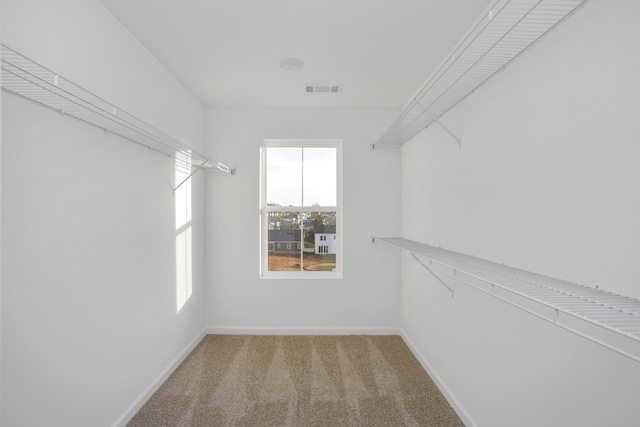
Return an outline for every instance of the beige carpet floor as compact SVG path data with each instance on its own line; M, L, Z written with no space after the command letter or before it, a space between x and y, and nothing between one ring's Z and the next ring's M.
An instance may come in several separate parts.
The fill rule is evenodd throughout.
M399 336L286 336L208 335L132 419L128 427L149 426L261 426L463 426L461 421Z

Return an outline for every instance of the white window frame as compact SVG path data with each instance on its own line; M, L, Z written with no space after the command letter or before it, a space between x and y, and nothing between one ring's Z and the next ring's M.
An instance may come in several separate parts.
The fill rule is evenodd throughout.
M260 198L260 277L267 279L341 279L343 275L343 253L344 249L342 243L344 239L336 240L336 267L334 271L268 271L268 216L274 212L336 212L336 235L342 235L343 229L342 164L342 140L336 139L294 139L290 140L274 139L265 139L263 143L261 149ZM270 147L319 147L336 148L336 184L337 188L336 197L337 206L327 207L306 207L302 206L288 207L267 207L266 192L266 149Z

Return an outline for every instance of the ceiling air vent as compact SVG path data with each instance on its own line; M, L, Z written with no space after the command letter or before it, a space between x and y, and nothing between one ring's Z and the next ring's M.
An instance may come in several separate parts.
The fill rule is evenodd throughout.
M341 93L342 89L342 85L332 84L310 84L304 86L304 91L307 93Z

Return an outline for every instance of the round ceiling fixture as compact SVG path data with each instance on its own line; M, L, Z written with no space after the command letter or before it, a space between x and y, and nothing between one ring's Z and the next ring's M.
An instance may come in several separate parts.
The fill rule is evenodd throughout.
M300 69L304 64L304 63L301 59L297 58L289 57L291 58L284 58L279 61L279 65L285 70L290 71L294 71Z

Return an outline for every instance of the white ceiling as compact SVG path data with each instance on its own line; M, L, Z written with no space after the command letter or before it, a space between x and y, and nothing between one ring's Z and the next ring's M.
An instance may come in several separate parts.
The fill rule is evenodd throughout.
M484 0L135 0L100 0L185 86L207 106L239 106L399 108L404 105L463 35L489 2ZM339 94L308 94L303 91L303 84L343 84L343 91ZM298 57L306 63L299 71L285 71L277 64L283 57Z

